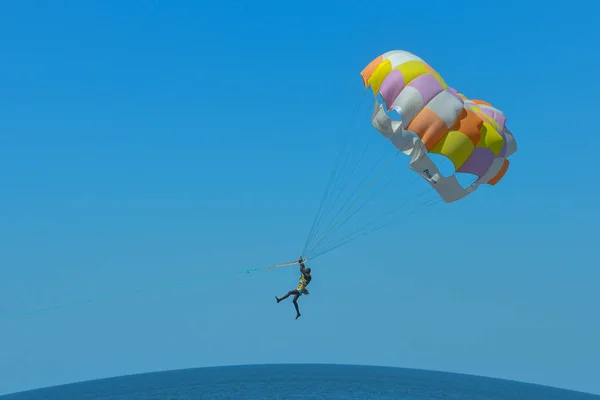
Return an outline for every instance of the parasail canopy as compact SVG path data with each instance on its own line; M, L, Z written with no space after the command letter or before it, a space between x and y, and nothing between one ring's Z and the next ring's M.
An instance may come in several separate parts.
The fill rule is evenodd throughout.
M484 101L469 99L448 85L436 71L418 56L405 51L393 50L379 56L370 62L361 73L365 87L371 89L379 101L375 101L371 121L374 127L387 138L403 153L410 157L409 167L430 183L445 202L453 202L463 198L476 190L480 184L496 185L508 171L509 158L517 149L516 141L506 126L506 118L501 111ZM445 156L454 165L454 173L445 177L429 154ZM463 187L457 178L457 174L472 174L478 178L470 185ZM401 120L394 119L387 113L393 109L400 115Z

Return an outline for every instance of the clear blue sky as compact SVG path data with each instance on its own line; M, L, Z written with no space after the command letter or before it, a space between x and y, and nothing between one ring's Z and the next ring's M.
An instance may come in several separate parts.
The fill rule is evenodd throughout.
M597 105L600 36L596 21L600 5L592 0L573 2L512 1L445 4L440 1L418 3L305 1L301 2L93 1L21 1L0 3L0 315L7 315L142 287L196 278L191 284L0 321L0 393L123 374L211 365L290 362L327 362L401 366L488 375L600 393L600 338L597 243L599 215ZM506 178L497 186L448 207L438 204L314 261L311 296L299 300L304 316L296 322L291 302L277 305L273 298L296 286L296 266L243 276L235 272L296 258L304 243L339 141L363 92L359 72L373 57L392 49L408 50L426 59L448 82L468 96L488 100L503 110L519 145ZM380 207L391 207L396 198L386 197ZM378 134L363 124L362 134Z

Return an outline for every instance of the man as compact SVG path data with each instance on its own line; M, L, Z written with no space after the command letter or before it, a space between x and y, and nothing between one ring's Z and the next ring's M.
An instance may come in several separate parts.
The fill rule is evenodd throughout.
M302 294L309 295L309 293L306 288L312 279L311 274L311 269L305 267L304 262L302 257L300 257L299 261L301 276L297 288L288 292L288 293L281 298L276 297L278 303L287 298L291 295L294 295L293 299L293 303L297 313L296 318L297 320L301 315L298 307L297 300Z

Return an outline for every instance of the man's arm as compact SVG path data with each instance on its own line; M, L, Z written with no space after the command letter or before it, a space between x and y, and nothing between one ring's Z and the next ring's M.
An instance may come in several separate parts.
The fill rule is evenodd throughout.
M299 260L300 272L304 275L308 275L306 268L303 261L302 257L301 256Z

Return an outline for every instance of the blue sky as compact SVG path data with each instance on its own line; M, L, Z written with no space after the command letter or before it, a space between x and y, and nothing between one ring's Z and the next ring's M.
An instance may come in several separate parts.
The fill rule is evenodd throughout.
M128 290L191 279L189 284L0 321L0 393L130 373L213 365L290 362L327 362L399 366L471 373L600 393L600 324L597 317L599 269L596 254L600 196L596 182L596 104L598 57L593 44L600 41L594 18L600 10L597 2L557 3L525 0L475 4L417 3L305 1L301 2L85 1L20 1L0 4L0 220L0 315L5 316ZM439 71L449 84L471 97L486 99L503 110L520 147L503 182L452 205L438 204L392 222L389 226L313 261L312 295L299 301L303 317L295 322L292 302L277 305L273 298L296 286L296 266L241 276L237 271L296 259L304 244L342 136L363 93L359 72L372 58L393 48L415 52ZM401 159L392 167L405 174L392 195L382 195L374 209L394 208L399 192L420 189ZM379 139L368 125L368 106L357 116L359 137Z

